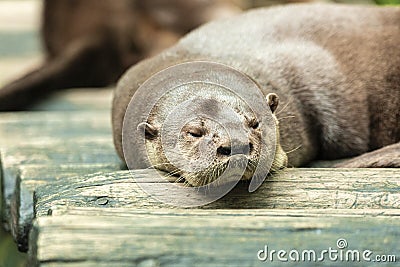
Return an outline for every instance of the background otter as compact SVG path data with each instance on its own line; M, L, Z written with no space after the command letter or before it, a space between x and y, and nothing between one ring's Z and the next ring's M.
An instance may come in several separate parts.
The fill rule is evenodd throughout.
M137 0L104 0L100 1L92 0L44 0L44 6L42 32L44 45L47 58L45 63L40 67L32 72L0 89L0 111L7 111L27 109L31 105L53 91L59 89L78 87L101 87L109 85L117 81L124 71L133 64L144 58L155 54L174 43L184 34L198 26L213 19L229 16L237 13L241 10L230 1L224 0L149 0L145 1Z
M122 158L122 124L127 106L134 93L143 82L158 71L175 64L189 61L202 60L214 61L228 65L246 74L258 83L264 95L277 92L282 102L276 113L280 124L281 146L288 152L289 166L303 166L316 159L335 159L363 155L348 162L344 162L339 166L364 167L400 167L400 65L400 51L397 47L400 40L400 9L387 7L382 8L372 7L337 5L310 5L302 4L289 6L254 10L230 19L210 23L191 33L181 40L178 44L157 56L141 62L130 69L120 82L113 101L113 129L116 148Z

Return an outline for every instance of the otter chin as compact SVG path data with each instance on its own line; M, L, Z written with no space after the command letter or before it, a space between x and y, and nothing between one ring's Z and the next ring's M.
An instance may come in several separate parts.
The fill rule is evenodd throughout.
M170 176L176 177L175 181L190 186L217 186L226 183L252 179L258 167L261 171L259 173L275 172L287 166L287 156L281 147L279 141L279 123L274 114L279 102L278 96L273 93L267 95L265 100L271 112L274 123L273 127L264 124L265 120L256 116L251 107L233 93L222 89L218 86L199 83L174 90L165 94L153 108L147 120L139 124L138 130L144 132L147 155L150 163L155 169L168 172ZM194 114L186 118L178 116L172 119L167 115L176 113L170 107L175 106L177 111ZM263 139L262 130L267 131L273 131L275 137L273 142ZM262 152L263 144L269 153ZM260 164L260 162L270 162L270 164ZM269 160L264 157L274 157ZM176 103L184 103L180 105Z

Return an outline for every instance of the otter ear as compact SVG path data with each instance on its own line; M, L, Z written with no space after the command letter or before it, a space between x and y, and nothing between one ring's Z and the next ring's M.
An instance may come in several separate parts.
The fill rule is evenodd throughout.
M143 122L138 125L137 130L146 132L145 133L145 137L146 139L150 139L156 137L158 133L158 129L152 125L146 122Z
M279 103L279 99L278 95L274 93L271 93L266 96L267 103L269 106L273 114L275 112L277 108Z

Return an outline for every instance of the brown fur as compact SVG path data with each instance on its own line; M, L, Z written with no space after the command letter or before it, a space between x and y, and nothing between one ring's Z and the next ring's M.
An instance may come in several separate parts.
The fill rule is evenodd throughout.
M382 148L362 155L346 161L342 163L334 165L335 167L342 168L364 168L368 167L373 168L380 168L384 167L391 168L400 168L400 142L395 144L386 146Z
M238 174L242 174L242 181L251 179L261 158L266 163L266 153L262 153L263 146L262 131L269 131L263 125L268 123L257 118L248 105L234 94L228 91L220 92L223 88L213 85L193 84L195 85L186 85L184 89L172 90L164 95L162 99L154 106L147 120L139 125L139 129L145 132L146 144L146 153L150 161L150 165L155 166L160 170L178 175L191 185L196 186L201 186L209 184L215 181L219 184L223 181L217 178L226 171L225 183L231 178L236 179ZM167 127L165 121L165 116L171 112L171 106L184 101L188 103L188 107L182 107L182 111L190 108L197 117L185 124L181 129L171 130L170 126L175 129L176 125L172 124ZM286 166L287 158L279 143L275 147L274 161L270 162L272 171L277 171ZM164 129L170 129L169 133L179 136L177 146L172 149L166 148L163 144L169 137L161 138L162 124ZM278 105L279 99L275 94L268 94L267 103L273 113ZM275 134L279 134L277 118L272 114L272 122L276 127ZM230 133L221 125L221 121L215 122L216 118L223 118ZM234 110L233 114L225 111L227 106ZM262 170L264 174L269 173L266 165ZM129 128L128 133L136 129ZM166 151L172 152L168 157ZM226 167L231 163L230 169ZM223 107L218 104L223 103ZM213 119L208 119L210 115Z
M44 5L42 34L47 58L46 62L36 70L0 89L0 111L18 110L25 109L51 92L59 89L75 87L99 87L106 86L117 81L124 71L133 64L144 58L155 54L175 43L179 37L198 26L213 19L230 16L239 12L238 8L228 1L222 0L145 0L45 0Z
M114 139L117 150L122 158L122 123L127 105L137 89L143 82L158 71L178 63L196 60L206 60L219 62L233 67L249 76L259 84L265 96L273 91L279 95L281 103L276 113L280 123L281 144L284 150L288 152L290 166L302 166L316 159L335 159L355 156L400 142L400 50L397 46L400 42L400 9L392 7L375 7L319 4L315 5L301 4L297 5L254 10L234 18L208 24L188 35L172 48L153 58L143 61L131 68L121 80L115 94L113 105L113 121ZM393 159L393 149L378 150L375 154L385 163L379 166L400 167L397 159ZM351 166L374 166L365 159L355 160ZM399 147L395 144L394 151Z

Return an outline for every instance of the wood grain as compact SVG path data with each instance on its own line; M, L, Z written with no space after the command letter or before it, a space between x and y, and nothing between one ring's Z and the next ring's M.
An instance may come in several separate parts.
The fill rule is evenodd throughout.
M339 238L345 238L349 245L349 249L362 251L368 249L373 251L374 255L381 254L399 256L398 239L400 232L400 220L396 217L374 217L370 216L354 217L326 215L314 211L310 215L305 211L283 211L277 216L275 212L253 210L241 211L221 211L217 212L192 210L161 210L157 212L129 210L111 212L107 210L95 208L85 211L88 215L76 215L80 211L75 211L39 218L34 225L31 236L30 265L35 266L105 266L109 265L128 266L263 266L267 265L275 266L279 264L278 260L262 262L257 259L257 253L267 245L269 249L284 250L314 250L319 252L330 247L337 249L336 243ZM326 260L321 262L288 262L288 266L309 266L314 263L320 266L342 266L347 263ZM360 264L360 262L351 263L346 265Z
M154 183L155 177L148 171L144 170L112 172L119 165L109 164L74 164L68 165L55 166L51 168L44 166L27 165L22 167L17 180L17 186L11 204L11 229L20 249L25 252L28 247L27 238L34 217L47 216L52 208L61 206L76 207L126 208L147 209L175 208L154 199L141 189L140 183ZM347 170L317 169L289 169L283 173L270 177L256 193L252 194L248 192L246 183L241 183L229 194L222 199L201 208L214 210L225 209L314 209L318 208L327 209L349 209L348 214L352 214L355 210L370 209L394 209L399 208L399 195L400 171L393 169L377 170L379 169ZM84 174L97 171L104 171L93 174Z
M119 163L120 161L116 154L112 141L110 118L109 111L88 111L84 112L50 112L6 113L1 114L0 121L0 165L1 169L0 176L0 206L3 221L6 228L9 228L11 198L15 191L16 180L21 166L28 164L54 165L67 164L98 163Z
M81 177L91 173L96 173L101 171L108 172L119 170L121 168L120 164L107 164L86 164L42 165L24 165L19 168L19 174L17 177L16 188L11 200L11 232L18 245L20 251L27 251L27 237L34 217L33 200L33 194L35 189L41 185L51 183L69 177L77 176Z
M98 138L94 137L88 140L82 139L73 139L55 142L52 144L36 144L16 146L2 149L0 157L2 172L1 178L2 196L2 203L3 219L6 223L10 217L10 206L12 197L15 191L16 180L22 165L31 164L51 165L64 164L101 163L120 163L120 160L116 154L112 143L109 137L104 138L100 137Z
M400 208L400 170L396 169L287 169L279 174L269 177L256 193L249 193L247 189L247 183L241 183L237 186L227 195L218 201L203 207L207 209L267 209L271 208L278 209L366 209L393 209ZM76 207L97 207L96 200L100 199L107 200L107 204L101 206L105 207L158 208L166 207L141 190L140 183L151 183L155 180L148 171L140 170L131 172L125 171L90 175L83 177L72 177L47 185L42 186L36 190L35 211L37 216L44 216L52 206L64 205Z
M26 144L44 144L53 142L78 138L103 137L107 137L111 138L111 123L109 111L100 111L58 112L55 111L51 112L31 112L9 113L2 113L0 117L0 148L13 147Z

